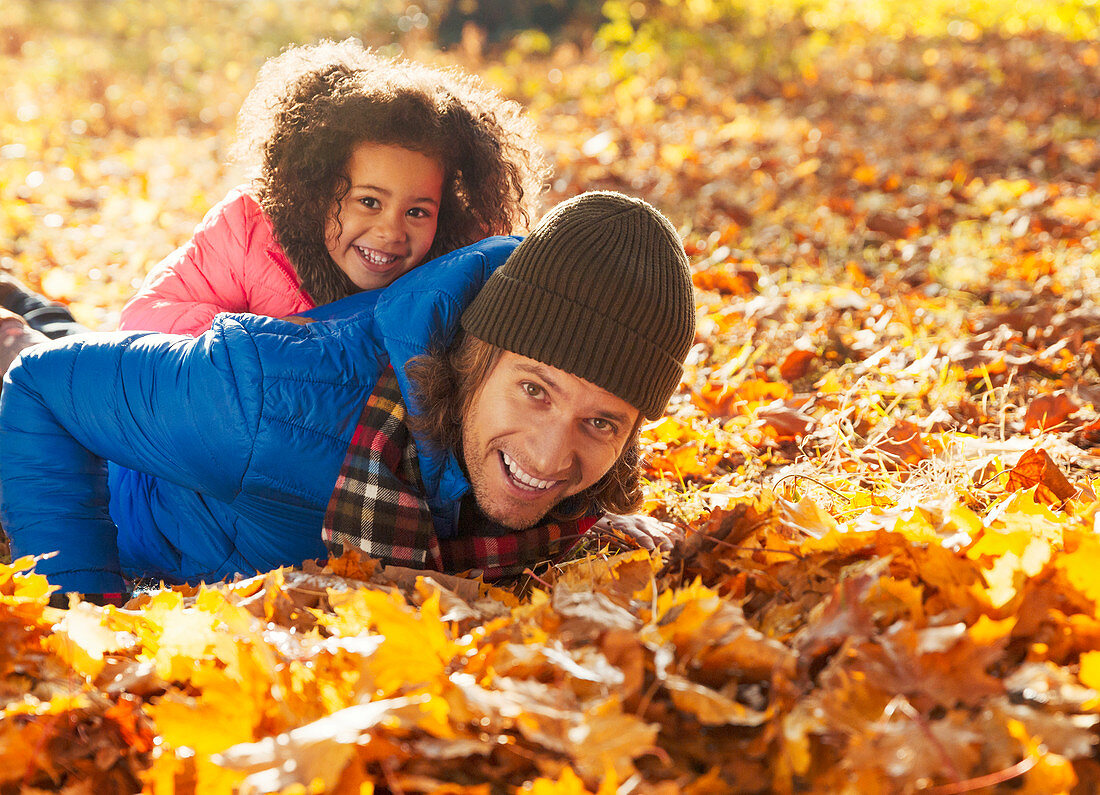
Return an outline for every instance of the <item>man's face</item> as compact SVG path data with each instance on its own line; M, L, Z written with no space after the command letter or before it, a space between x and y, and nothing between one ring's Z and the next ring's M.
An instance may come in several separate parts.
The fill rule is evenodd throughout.
M475 394L463 418L463 456L478 505L487 517L512 529L523 529L538 523L558 502L593 485L614 465L640 417L638 410L623 400L581 378L506 350Z

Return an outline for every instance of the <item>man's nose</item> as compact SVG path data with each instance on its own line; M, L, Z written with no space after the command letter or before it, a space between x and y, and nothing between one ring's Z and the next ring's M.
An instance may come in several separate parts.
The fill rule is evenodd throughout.
M535 469L531 474L544 479L563 479L572 475L577 466L578 458L578 448L576 431L570 423L557 419L541 421L529 436L528 465Z

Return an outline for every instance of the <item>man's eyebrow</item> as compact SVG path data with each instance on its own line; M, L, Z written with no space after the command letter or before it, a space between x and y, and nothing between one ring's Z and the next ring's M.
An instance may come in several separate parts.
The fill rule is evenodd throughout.
M556 391L560 391L560 387L554 379L550 371L550 367L537 363L530 364L523 362L519 362L514 365L516 370L534 375L545 381L550 388Z
M382 187L369 184L358 184L352 186L350 190L362 190L375 192L388 196L392 196L392 191ZM429 203L437 205L441 202L431 196L424 196L413 199L413 203Z
M547 387L552 391L560 391L560 387L552 376L551 368L540 364L518 363L514 365L516 370L536 376L546 383ZM632 425L632 421L627 414L608 409L602 408L596 411L595 416L612 422L622 426Z

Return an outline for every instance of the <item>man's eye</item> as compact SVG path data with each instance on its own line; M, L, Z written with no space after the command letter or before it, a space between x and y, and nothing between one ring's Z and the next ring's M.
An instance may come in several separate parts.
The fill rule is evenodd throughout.
M601 432L613 432L616 430L616 426L608 420L603 418L592 418L590 422L595 429Z
M529 382L523 382L522 387L525 393L530 397L541 397L544 393L543 388L536 384Z

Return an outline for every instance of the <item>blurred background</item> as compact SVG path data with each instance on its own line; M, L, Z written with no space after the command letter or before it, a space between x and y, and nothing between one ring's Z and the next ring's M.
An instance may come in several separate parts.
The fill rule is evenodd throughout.
M1100 117L1100 49L1095 40L1100 14L1096 0L925 0L916 14L911 3L814 0L606 0L370 0L3 0L0 27L0 267L72 306L80 319L96 328L113 329L119 308L149 267L188 238L193 227L241 176L227 161L238 109L260 64L289 44L354 36L388 54L461 65L525 105L535 117L555 170L543 207L585 188L615 188L645 197L669 215L682 232L706 288L735 291L769 273L815 281L889 272L952 289L973 289L1014 267L1049 276L1069 249L1095 266Z

